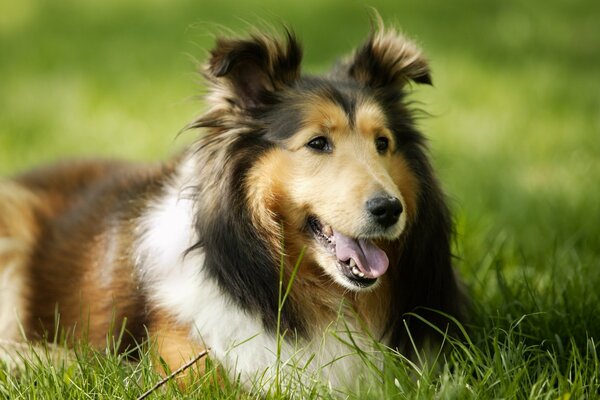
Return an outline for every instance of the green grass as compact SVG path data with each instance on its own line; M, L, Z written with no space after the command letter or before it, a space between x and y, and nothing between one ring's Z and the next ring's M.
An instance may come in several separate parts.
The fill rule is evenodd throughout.
M390 353L382 382L373 369L364 368L366 377L351 398L591 398L600 396L598 345L600 338L600 153L600 2L590 0L533 2L457 0L451 1L371 1L387 22L395 22L422 44L433 65L435 88L420 88L415 97L432 116L419 122L430 139L434 162L451 200L457 223L456 264L473 297L474 315L468 327L470 342L456 346L439 366L420 369ZM59 158L97 155L144 160L167 158L191 138L175 134L203 108L195 98L202 91L195 72L195 59L203 59L212 42L212 33L226 27L243 33L249 23L284 22L294 28L306 44L306 71L318 72L360 42L368 30L368 9L358 2L308 0L301 2L223 0L216 2L149 0L118 1L26 0L2 3L0 11L0 174L5 175ZM50 368L42 361L31 363L19 377L0 367L0 398L133 398L159 380L145 357L140 364L124 363L121 356L84 350L78 363L64 368ZM170 382L162 395L174 397L236 398L239 393L234 382L220 388L192 375L185 393Z

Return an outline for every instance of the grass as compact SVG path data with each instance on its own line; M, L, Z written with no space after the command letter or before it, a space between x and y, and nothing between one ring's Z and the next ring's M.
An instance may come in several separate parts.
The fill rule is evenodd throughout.
M458 0L451 2L371 1L388 22L396 22L423 45L433 67L435 88L420 88L415 97L432 116L419 123L430 138L434 162L451 200L457 223L456 264L472 295L474 308L467 344L456 343L444 363L420 369L391 353L382 380L373 369L365 368L365 378L348 398L536 398L553 399L600 397L598 346L600 339L600 161L600 51L600 3L589 0L535 2ZM193 98L201 92L194 72L194 59L202 59L220 25L244 32L247 21L287 22L306 43L306 70L318 72L361 41L368 29L367 9L357 2L308 0L290 4L269 0L207 2L151 0L61 1L25 0L3 4L0 16L0 174L5 175L59 158L97 155L145 160L164 158L182 146L190 137L176 138L177 133L203 106ZM134 398L159 380L145 357L139 364L125 363L122 356L83 349L78 363L64 368L49 368L43 360L31 362L19 377L0 367L0 398ZM168 398L199 397L221 399L238 398L239 390L233 381L222 388L192 375L184 392L173 382L161 394ZM332 394L307 387L307 398L330 398Z

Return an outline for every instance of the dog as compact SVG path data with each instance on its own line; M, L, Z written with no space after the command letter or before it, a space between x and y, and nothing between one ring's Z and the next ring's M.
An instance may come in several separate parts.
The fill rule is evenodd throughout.
M118 349L127 350L150 338L158 356L172 371L204 349L226 371L245 382L256 382L256 375L272 380L274 364L282 360L306 361L317 377L335 385L355 379L364 367L349 342L360 348L377 349L373 342L410 355L438 341L454 322L464 320L466 300L453 268L451 251L452 223L447 203L428 158L425 139L415 126L415 111L406 99L413 84L432 84L429 65L416 45L393 29L379 27L349 56L339 61L326 76L301 75L302 48L294 34L252 34L245 38L218 38L202 71L207 84L207 110L187 127L199 131L198 139L186 150L165 164L145 165L112 161L59 162L0 182L0 340L55 340L58 331L66 332L70 344L81 340L101 349L123 327Z

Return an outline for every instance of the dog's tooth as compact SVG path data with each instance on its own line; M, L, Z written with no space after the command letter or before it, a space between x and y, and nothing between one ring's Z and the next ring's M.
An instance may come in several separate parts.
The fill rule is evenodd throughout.
M329 225L327 225L323 227L322 231L325 235L329 237L333 235L333 230L331 226Z
M351 268L356 267L357 264L356 264L355 260L351 258L349 261L349 264L348 264Z
M358 276L362 278L366 277L365 276L365 274L364 273L359 271Z
M355 275L359 276L360 272L361 273L358 269L357 267L353 267L352 269L352 273Z

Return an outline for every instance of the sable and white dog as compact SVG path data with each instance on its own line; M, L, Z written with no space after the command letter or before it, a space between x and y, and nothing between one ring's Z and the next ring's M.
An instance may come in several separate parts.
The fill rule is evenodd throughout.
M21 327L28 340L53 339L58 323L72 341L85 340L98 348L107 345L107 335L124 325L123 350L150 337L160 355L173 370L202 349L210 348L210 356L227 370L249 381L257 374L268 377L277 357L277 327L283 333L282 360L307 360L316 355L308 369L335 385L361 372L361 357L342 357L356 350L341 343L353 332L358 346L370 346L369 335L383 344L407 353L412 350L406 328L419 347L437 335L428 325L406 313L417 313L445 331L448 321L433 309L461 319L465 303L451 265L451 218L426 153L423 136L415 129L412 111L406 102L407 86L412 83L431 84L429 66L415 45L394 31L381 28L353 53L323 77L300 74L301 46L290 32L281 39L258 34L245 39L219 38L203 71L209 86L208 110L189 126L199 131L198 139L187 151L165 164L147 165L97 161L61 164L38 169L0 182L0 339L22 340ZM279 313L280 275L285 288L299 262L289 296Z

